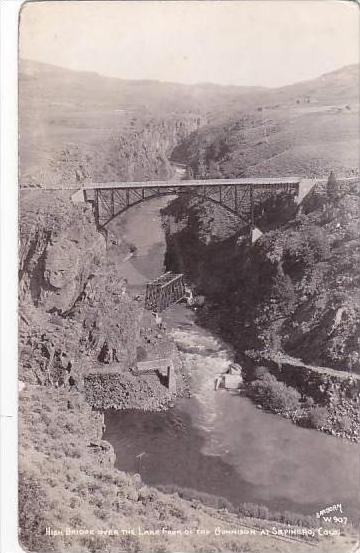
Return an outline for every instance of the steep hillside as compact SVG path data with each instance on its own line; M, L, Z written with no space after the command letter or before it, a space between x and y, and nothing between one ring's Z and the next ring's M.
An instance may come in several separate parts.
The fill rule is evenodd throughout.
M214 114L210 123L194 133L174 150L173 159L189 164L194 175L201 178L222 176L229 177L277 175L297 175L318 176L327 175L333 168L338 174L349 175L359 174L359 71L357 66L350 66L334 72L327 74L313 81L293 85L268 92L260 99L257 105L235 113Z
M288 222L280 224L273 230L269 229L253 246L236 230L234 218L215 205L184 196L174 201L164 211L168 246L167 267L186 272L200 292L210 296L219 312L216 319L242 350L253 348L284 352L301 357L306 362L334 367L340 370L351 370L360 373L360 362L357 352L360 326L359 265L360 230L359 223L360 202L359 183L342 188L337 197L329 197L326 191L316 188L308 198L300 211Z
M163 386L158 386L157 378L150 379L146 384L148 393L146 398L138 385L138 377L128 371L135 364L140 351L143 359L167 355L174 357L174 365L176 372L181 370L175 346L155 324L150 314L137 302L132 300L126 289L126 281L107 254L105 237L97 231L93 213L89 205L72 205L68 193L26 190L22 192L20 206L21 210L19 272L20 352L19 378L28 384L83 389L83 378L91 372L99 373L108 372L115 368L124 386L134 386L134 399L141 393L140 403L143 409L161 407L162 400L166 404L172 399ZM106 402L108 406L118 400L108 397ZM183 388L179 374L179 394Z
M157 328L138 303L128 295L119 267L113 267L107 256L103 236L97 232L92 212L87 206L71 205L68 193L27 190L22 192L20 208L20 285L19 434L19 537L21 545L29 551L48 552L78 551L82 553L130 551L140 552L155 551L219 552L228 551L305 553L308 529L318 552L326 551L332 540L318 537L316 520L312 517L287 513L273 513L261 505L243 504L236 508L225 499L182 489L160 491L145 485L138 474L128 474L114 469L115 454L111 445L103 440L104 418L87 403L82 384L88 372L100 366L107 371L113 367L118 379L122 379L129 408L158 409L159 389L149 383L145 394L136 396L138 378L127 369L140 357L169 355L170 341L164 330ZM289 528L288 523L302 536L301 540L288 539L273 533L273 527L279 532ZM345 552L353 537L351 528L345 536L337 539L337 549ZM176 352L172 351L177 372L177 383L181 385L181 377L176 360Z
M252 371L254 364L270 366L280 381L270 379L266 384L280 400L272 404L265 393L264 406L291 418L299 424L321 428L327 432L357 440L360 429L357 394L359 386L352 381L351 373L360 374L359 339L360 331L360 191L358 182L351 185L339 184L333 188L315 188L297 213L288 208L288 222L267 218L267 231L254 244L235 227L235 220L217 206L191 197L182 196L170 204L163 212L167 241L166 265L168 269L183 272L199 294L206 296L205 307L198 311L199 321L221 335L234 346L250 381L255 377ZM321 422L313 422L313 404L302 403L301 397L308 398L323 410ZM339 374L328 375L320 371L314 376L305 364L339 370ZM284 209L286 197L273 207L273 215ZM258 392L255 399L258 405L263 403Z

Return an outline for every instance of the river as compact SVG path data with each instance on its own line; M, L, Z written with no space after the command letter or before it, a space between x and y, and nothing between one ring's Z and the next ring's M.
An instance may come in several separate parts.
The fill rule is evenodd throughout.
M195 324L193 312L181 304L167 310L164 316L169 330L184 356L190 372L192 396L178 401L173 409L160 413L146 413L134 411L106 411L105 416L106 430L104 438L114 446L117 458L116 465L119 469L131 472L140 472L144 481L152 485L171 484L225 497L235 505L244 502L263 504L274 510L288 510L311 515L319 509L335 503L342 503L344 515L359 516L359 450L358 445L312 430L301 428L278 416L258 410L248 399L224 390L214 391L214 377L228 366L233 357L231 349L216 336ZM134 293L148 281L162 272L165 246L159 211L170 199L152 200L132 209L112 223L112 231L125 237L126 241L137 246L136 254L125 262L123 252L116 261ZM140 462L136 455L145 452Z

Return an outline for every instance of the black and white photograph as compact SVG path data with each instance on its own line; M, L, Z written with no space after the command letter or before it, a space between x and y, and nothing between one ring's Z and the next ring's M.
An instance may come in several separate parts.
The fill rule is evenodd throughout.
M18 541L23 551L41 553L351 553L359 552L360 480L360 247L359 4L349 0L149 0L45 0L23 2L19 13L18 86L18 183L6 182L18 192L18 483Z

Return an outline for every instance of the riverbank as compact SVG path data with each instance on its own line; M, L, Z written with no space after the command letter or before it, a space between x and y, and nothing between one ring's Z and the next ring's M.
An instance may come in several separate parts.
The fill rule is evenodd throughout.
M269 522L254 517L250 510L241 515L230 512L226 503L214 507L202 497L191 497L178 490L165 493L145 484L139 475L113 469L114 453L112 447L101 439L103 419L86 404L81 394L62 389L58 390L29 384L20 394L20 461L19 484L20 506L19 510L20 544L30 551L71 551L75 549L82 551L106 551L110 553L121 551L162 551L171 553L175 550L186 551L238 551L244 548L251 552L262 551L264 546L278 553L305 553L307 546L307 533L312 527L306 526L303 535L299 534L299 539L282 539L281 532L290 529L283 521ZM338 539L326 537L322 540L314 527L315 535L311 534L308 539L321 552L330 551L324 547L339 544L337 551L347 552L352 533Z
M131 411L109 411L105 413L106 430L105 437L113 446L117 455L116 467L129 472L139 472L147 483L165 489L191 489L194 497L209 494L223 498L236 512L246 502L274 517L276 512L292 512L291 518L312 516L323 504L330 504L336 500L341 501L348 516L356 519L358 515L357 494L353 486L353 476L359 469L357 445L345 442L340 446L335 438L312 430L293 426L290 421L259 409L248 399L230 391L214 389L214 380L219 371L225 370L233 358L233 352L218 337L194 323L193 312L179 305L167 313L166 318L169 330L182 353L184 364L188 366L191 380L191 397L177 402L169 412L137 414ZM137 456L139 452L143 453L140 468Z
M247 390L259 405L290 418L295 422L358 442L360 427L358 412L359 401L355 378L345 372L358 372L358 355L355 347L360 320L358 292L354 282L354 271L356 267L358 236L354 228L354 217L359 202L358 183L343 190L335 200L322 189L315 189L302 206L302 212L296 215L289 209L289 220L276 227L277 207L284 204L285 198L273 203L267 215L266 224L269 230L253 246L235 227L234 217L210 203L184 196L174 201L163 212L167 243L166 268L184 273L199 293L207 296L206 307L198 310L198 322L221 336L234 347L240 363L244 366ZM263 365L276 377L276 382L255 382L254 367ZM301 359L302 370L285 363L282 371L273 360L278 354ZM309 369L309 365L330 367L329 374L319 374ZM344 372L344 380L336 378L336 371ZM268 401L264 398L269 392L277 401Z

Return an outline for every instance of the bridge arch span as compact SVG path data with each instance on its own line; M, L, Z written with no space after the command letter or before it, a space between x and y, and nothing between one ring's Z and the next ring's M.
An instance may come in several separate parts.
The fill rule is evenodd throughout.
M229 212L238 217L242 224L254 226L254 207L269 197L279 193L285 193L293 195L295 199L299 200L300 192L300 179L295 177L286 177L282 178L230 179L195 180L171 182L157 181L110 183L92 183L82 188L77 194L81 193L84 200L94 203L96 219L100 228L105 228L112 220L132 207L152 199L168 195L180 195L186 193L221 206ZM312 187L315 182L306 180L307 183L313 182Z
M95 205L95 211L98 223L101 228L106 228L107 225L117 217L121 215L126 212L133 207L140 205L145 202L167 196L180 196L173 191L171 192L162 192L161 194L157 194L149 195L144 198L137 200L122 208L118 211L113 214L108 219L106 213L105 216L100 207L99 212L97 212L96 202ZM202 199L202 200L209 201L224 208L225 210L238 217L244 224L248 224L245 215L238 213L229 207L220 202L218 199L211 197L204 196L200 194L195 192L191 192L187 191L182 193L185 194ZM103 215L101 218L101 212Z

